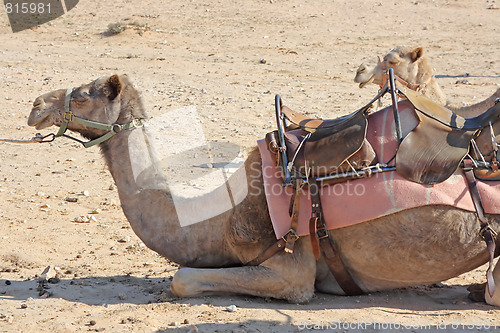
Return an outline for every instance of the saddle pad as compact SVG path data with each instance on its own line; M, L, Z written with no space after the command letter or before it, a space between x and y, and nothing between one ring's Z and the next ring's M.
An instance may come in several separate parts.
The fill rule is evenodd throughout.
M458 171L445 181L434 185L419 184L405 179L396 172L388 172L376 174L369 178L358 179L335 184L328 184L322 187L320 192L324 219L328 229L335 229L349 226L408 209L428 205L447 205L474 212L474 206L469 193L465 177ZM269 210L275 233L278 239L284 235L290 228L289 204L293 191L291 187L283 187L280 168L275 165L275 161L267 148L264 140L259 140L258 145L262 159L262 167L265 193ZM392 109L390 107L370 115L368 122L367 138L375 150L380 161L387 162L395 155L397 144L397 138L393 118ZM500 214L500 200L496 199L500 196L500 181L490 181L486 182L478 181L478 185L482 198L485 212L491 214ZM299 203L299 225L296 231L300 236L309 235L309 220L311 213L311 204L306 187L301 193ZM411 104L403 100L399 105L403 134L409 133L418 123Z

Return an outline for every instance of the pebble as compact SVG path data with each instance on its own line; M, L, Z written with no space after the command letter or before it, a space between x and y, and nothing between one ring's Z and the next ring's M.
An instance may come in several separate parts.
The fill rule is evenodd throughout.
M87 190L83 190L85 191L82 191L82 194L85 196L89 196L90 194L91 193Z
M237 311L237 307L235 305L231 305L227 307L226 306L226 310L229 312L235 312Z
M78 202L78 198L74 197L66 197L65 201L70 202Z
M11 285L11 281L10 280L6 280L5 283L7 285Z
M118 240L119 243L126 243L130 242L130 236L126 236Z
M39 277L39 281L46 280L48 280L56 277L58 273L59 269L59 268L52 265L48 265L40 275Z
M92 320L89 322L90 327L91 326L92 326L96 325L96 321Z
M24 304L21 304L21 309L25 309L29 307L28 306L26 303L22 303Z
M56 284L60 282L60 279L56 277L51 277L53 278L49 278L48 281L48 282L52 284Z
M90 215L86 215L88 216L79 216L74 218L73 222L78 223L84 223L97 222L97 220L94 216Z

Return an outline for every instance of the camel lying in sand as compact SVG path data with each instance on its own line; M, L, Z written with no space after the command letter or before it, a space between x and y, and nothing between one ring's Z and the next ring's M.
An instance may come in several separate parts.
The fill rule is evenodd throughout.
M243 294L281 299L296 303L308 302L316 291L340 295L344 294L329 270L323 258L316 261L312 251L309 236L297 239L293 253L280 252L257 266L244 266L276 242L267 207L261 172L261 159L257 148L251 152L244 165L248 181L252 183L245 198L231 210L202 222L182 227L179 223L169 187L152 189L139 186L132 170L133 161L149 160L150 149L137 146L136 142L148 142L147 124L142 127L142 122L147 116L139 94L126 76L114 76L101 78L69 91L67 100L64 88L37 97L27 123L39 129L61 124L91 140L97 140L111 131L116 132L106 141L99 143L104 158L117 186L122 208L135 233L150 249L183 266L175 275L170 287L175 296L184 297L215 294ZM440 282L476 268L488 261L488 254L478 231L477 214L448 206L426 206L403 211L352 226L336 230L334 237L346 265L358 285L365 292ZM109 131L93 128L85 120L111 125ZM496 292L493 297L486 300L491 304L500 306L500 292ZM490 217L492 228L500 229L500 215ZM500 264L494 271L495 283L500 291ZM73 115L63 123L66 102Z
M423 47L416 47L398 46L385 55L383 59L379 57L373 58L363 63L358 67L354 81L359 84L360 89L370 82L381 86L385 84L386 80L386 73L388 68L393 68L395 76L397 76L401 82L408 84L411 89L417 90L423 95L433 100L442 105L446 105L450 109L460 114L468 117L480 114L494 105L496 99L500 97L500 88L491 96L485 100L474 105L463 107L457 107L447 104L446 97L433 75L433 71L428 58L423 53Z

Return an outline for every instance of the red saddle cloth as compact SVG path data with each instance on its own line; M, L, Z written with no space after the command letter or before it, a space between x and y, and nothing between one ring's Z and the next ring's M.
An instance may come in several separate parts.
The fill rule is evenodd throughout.
M329 230L345 227L371 220L411 208L429 205L447 205L474 212L474 206L468 190L467 182L460 169L444 182L434 185L424 185L407 180L394 171L378 173L368 178L362 178L334 184L325 184L320 191L324 220ZM259 140L258 145L262 159L262 167L265 192L270 215L276 236L279 240L290 228L291 218L289 214L290 200L294 190L290 187L283 187L280 168L276 166L274 158L267 148L264 140ZM392 109L390 107L370 115L368 122L367 139L373 147L380 161L387 162L394 156L397 146L397 140ZM477 181L486 214L500 214L500 187L500 181ZM309 221L311 214L311 204L307 187L301 191L300 200L299 226L296 231L300 236L309 235ZM418 123L410 102L403 101L398 104L404 135L412 130Z

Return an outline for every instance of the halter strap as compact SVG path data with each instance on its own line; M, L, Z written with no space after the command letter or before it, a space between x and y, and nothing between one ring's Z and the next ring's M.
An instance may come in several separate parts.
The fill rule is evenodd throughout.
M134 119L128 123L124 124L107 124L91 121L74 115L70 109L71 95L73 91L72 87L66 90L65 96L63 120L55 137L59 137L63 136L78 142L82 144L86 148L88 148L101 143L109 139L113 136L123 131L143 126L144 124L144 119ZM65 134L68 125L72 120L85 126L101 130L108 131L105 134L93 140L85 142L81 140Z

